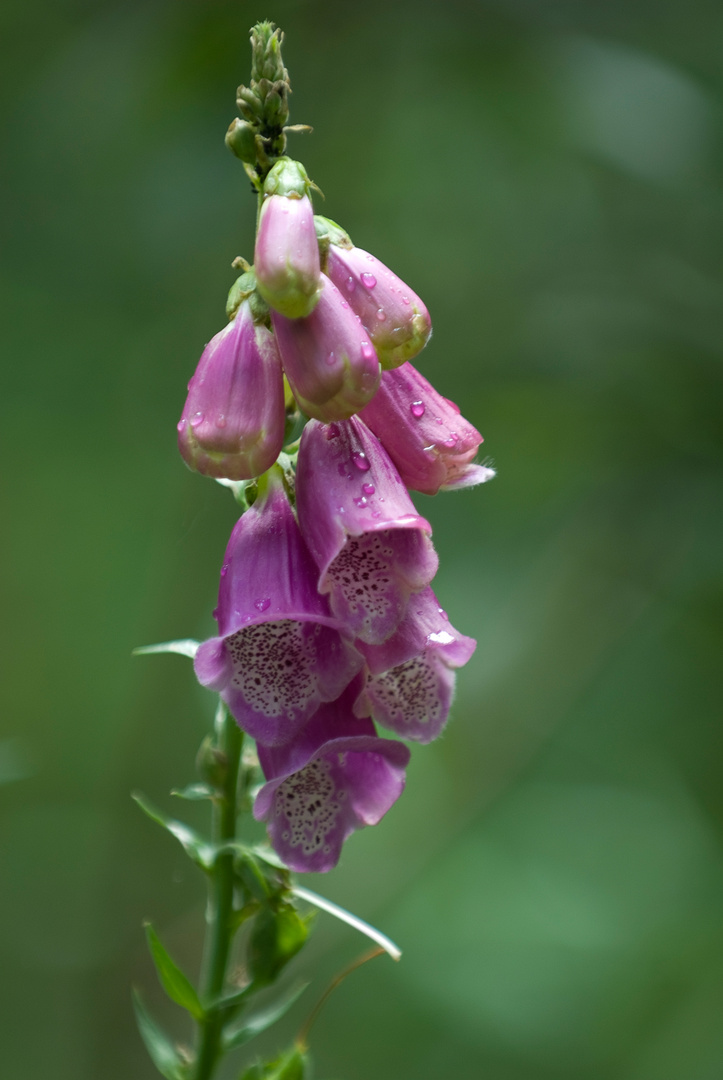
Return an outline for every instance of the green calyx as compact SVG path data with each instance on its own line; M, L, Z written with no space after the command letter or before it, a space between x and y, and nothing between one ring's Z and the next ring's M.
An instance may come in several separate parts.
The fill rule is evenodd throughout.
M276 162L267 175L263 185L263 196L279 195L291 198L302 198L309 195L312 185L304 166L299 162L287 157L282 157Z
M249 268L237 278L229 290L226 306L226 313L229 320L234 318L243 302L248 300L255 324L269 325L269 306L257 290L256 283L256 278L253 268Z

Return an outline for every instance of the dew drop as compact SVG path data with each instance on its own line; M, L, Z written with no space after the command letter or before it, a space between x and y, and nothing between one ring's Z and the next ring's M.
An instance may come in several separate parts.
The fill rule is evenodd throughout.
M198 411L193 416L190 422L192 427L197 427L203 422L204 416L202 412Z
M438 610L439 613L443 619L448 621L449 617L446 611L440 607Z
M421 401L415 401L410 404L410 411L415 418L419 419L424 415L425 411L425 404Z
M377 282L375 276L372 274L364 271L361 275L361 281L364 286L368 289L372 289L376 286Z
M436 423L441 425L443 422L442 418L440 416L436 416L435 419Z
M442 445L451 449L455 447L459 441L459 435L455 432L451 432L448 438L443 441Z
M350 294L354 292L355 286L355 282L353 277L349 276L346 281L345 284L346 291Z
M222 578L223 577L227 574L229 568L229 564L228 563L224 563L221 568L220 574Z
M326 357L326 364L330 366L334 365L336 359L335 354L332 350Z
M271 602L269 598L265 598L263 599L258 599L254 601L254 607L260 612L265 612L269 607Z
M225 428L227 423L226 418L223 414L219 414L215 422L215 426L219 429Z
M189 381L187 385L187 389L190 391L193 385L194 385L195 377L194 375Z
M331 440L338 437L340 433L340 429L336 423L331 423L327 429L326 436L327 440Z
M349 305L347 301L342 301L341 306L344 308L348 309L349 307Z
M183 431L186 426L187 420L186 422L186 418L181 418L177 424L177 429L179 432Z
M380 322L386 321L386 314L382 308L379 308L376 313L377 320Z
M373 484L367 483L362 484L362 492L366 495L373 495L375 492L375 488Z
M374 510L372 513L372 517L376 519L380 518L382 513L378 510Z
M354 498L354 502L356 506L360 508L364 508L368 505L368 501L366 497L362 496Z
M375 357L375 352L371 344L367 341L361 341L361 351L362 357L366 360L370 360Z
M406 305L410 305L410 300L408 296L402 296L402 302Z
M365 472L369 470L370 464L368 459L363 451L354 451L352 454L352 460L355 466L361 471Z
M218 620L219 609L215 608L212 613L212 617L216 620Z

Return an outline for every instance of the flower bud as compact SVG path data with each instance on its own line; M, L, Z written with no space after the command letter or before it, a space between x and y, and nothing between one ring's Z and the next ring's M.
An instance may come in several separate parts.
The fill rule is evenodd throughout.
M382 263L370 254L357 247L348 247L336 239L331 230L328 234L330 241L326 263L326 273L340 291L367 330L384 369L394 368L417 355L425 345L431 333L431 322L427 308L418 296Z
M463 417L455 403L443 397L431 385L409 362L396 369L382 373L381 387L373 400L360 414L365 424L380 440L407 487L425 494L435 495L439 490L473 486L491 479L495 474L493 469L472 462L483 439L473 425Z
M293 319L308 316L317 304L321 287L320 260L307 174L301 165L283 157L273 167L266 178L255 249L255 268L258 290L270 306L284 316Z
M307 318L290 320L272 312L272 320L287 379L302 410L309 416L325 422L347 419L364 407L373 397L379 386L380 368L376 353L365 331L345 300L330 280L323 275L318 304Z
M189 392L178 428L179 449L188 466L205 475L234 480L248 480L270 469L283 447L285 416L282 369L274 335L265 327L254 323L250 304L247 300L242 303L234 320L215 336L205 349L189 386Z
M225 137L226 145L236 157L248 164L256 164L256 145L255 140L256 128L246 121L236 118L231 122Z

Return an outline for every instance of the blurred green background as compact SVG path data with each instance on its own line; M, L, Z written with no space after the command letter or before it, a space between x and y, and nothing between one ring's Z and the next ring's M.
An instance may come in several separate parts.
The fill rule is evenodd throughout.
M254 205L240 166L222 145L238 83L249 74L248 26L271 17L285 29L294 121L315 125L291 144L327 197L319 206L405 279L429 304L436 331L418 366L483 432L500 476L484 489L421 500L442 559L436 588L456 627L479 638L477 654L461 675L453 720L440 743L415 750L404 797L380 826L353 837L336 872L307 883L381 926L404 947L401 965L382 959L356 973L328 1004L311 1039L321 1080L433 1080L719 1080L723 1072L723 786L721 782L721 395L723 8L716 0L363 0L272 0L5 0L2 9L2 454L3 705L0 734L0 1013L2 1074L15 1080L150 1080L155 1074L134 1029L128 988L134 981L180 1040L188 1037L182 1017L164 1003L142 941L141 919L151 917L168 945L193 972L199 960L204 884L179 850L129 802L133 787L170 809L169 788L193 779L193 758L214 706L182 657L130 658L134 645L207 634L234 505L223 489L186 471L175 450L175 426L201 347L221 326L234 255L252 256ZM315 981L281 1032L290 1036L333 973L365 947L354 932L321 915L312 944L295 969Z

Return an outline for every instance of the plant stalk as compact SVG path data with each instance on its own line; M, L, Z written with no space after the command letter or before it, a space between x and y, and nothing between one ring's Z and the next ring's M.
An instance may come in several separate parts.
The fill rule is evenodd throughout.
M218 855L209 878L206 920L207 926L201 982L201 997L205 1004L219 998L224 989L229 956L233 936L232 921L234 886L233 853ZM212 839L215 846L236 839L239 791L239 769L244 734L224 707L223 718L218 724L216 746L226 760L226 771L221 796L214 801L212 815ZM193 1076L194 1080L211 1080L219 1057L224 1016L223 1009L211 1007L199 1025L198 1049Z

